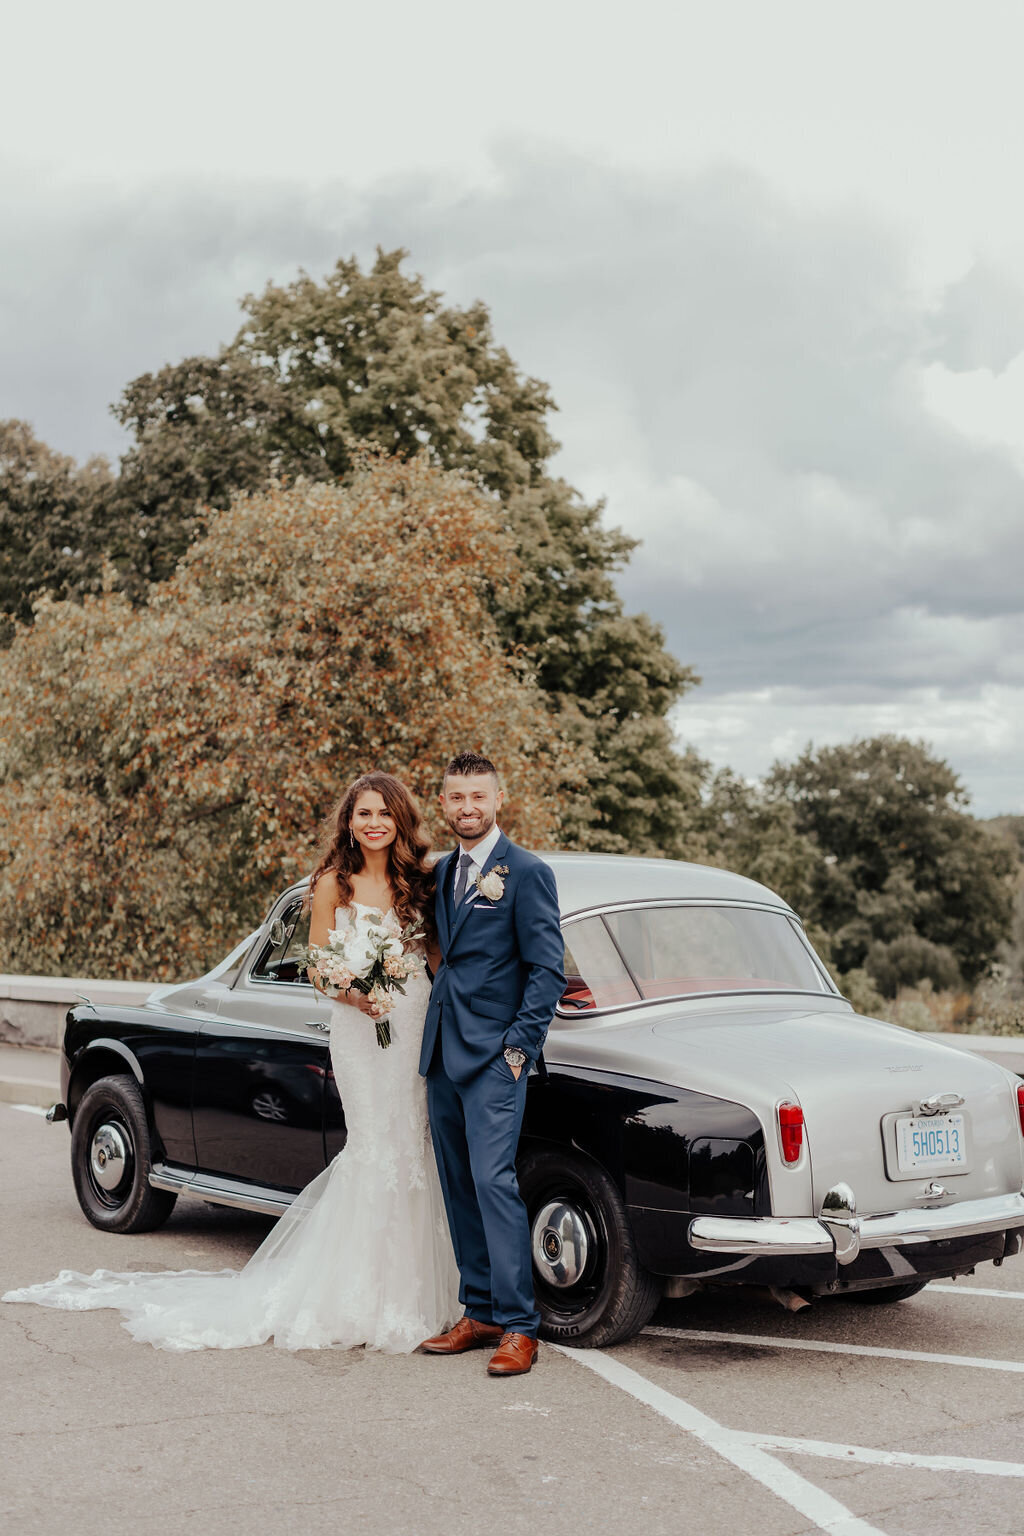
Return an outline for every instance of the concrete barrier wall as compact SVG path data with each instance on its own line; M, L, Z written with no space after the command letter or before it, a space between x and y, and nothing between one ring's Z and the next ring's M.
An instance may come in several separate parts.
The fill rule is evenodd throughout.
M60 1047L65 1016L69 1007L84 998L98 1005L106 1004L135 1005L143 1002L153 988L154 983L101 980L90 978L61 978L0 974L0 1042L54 1049Z

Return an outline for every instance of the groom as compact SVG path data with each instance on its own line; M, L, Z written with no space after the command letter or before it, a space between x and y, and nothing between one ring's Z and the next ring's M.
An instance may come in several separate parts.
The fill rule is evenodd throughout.
M426 1016L419 1072L426 1077L431 1131L461 1280L460 1297L466 1314L451 1330L422 1344L427 1353L450 1354L493 1346L488 1373L500 1376L528 1373L536 1359L539 1318L533 1291L529 1224L517 1181L515 1158L526 1099L527 1074L538 1056L565 981L556 884L549 866L505 838L495 822L504 798L494 764L478 753L462 752L446 768L439 803L460 846L437 863L436 915L441 957Z

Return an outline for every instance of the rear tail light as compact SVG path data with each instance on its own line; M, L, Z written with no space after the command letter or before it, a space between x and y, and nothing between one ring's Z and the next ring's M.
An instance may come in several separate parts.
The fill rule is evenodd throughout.
M777 1110L780 1139L784 1161L791 1164L799 1161L804 1139L804 1116L802 1108L798 1105L790 1103L781 1103ZM1022 1101L1022 1125L1024 1125L1024 1101Z
M1019 1117L1022 1135L1024 1135L1024 1083L1017 1086L1017 1100Z

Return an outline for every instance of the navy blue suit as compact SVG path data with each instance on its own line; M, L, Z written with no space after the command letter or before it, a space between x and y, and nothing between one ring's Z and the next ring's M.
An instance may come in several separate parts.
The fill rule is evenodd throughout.
M490 902L480 894L453 907L453 885L458 848L437 864L436 917L442 961L434 981L425 1023L420 1068L427 1081L431 1132L462 1284L461 1299L467 1316L534 1337L540 1320L534 1300L528 1219L517 1183L515 1159L525 1104L528 1069L537 1060L564 984L564 953L555 880L549 866L500 835L484 867L485 874L497 865L507 868L502 897ZM502 1056L505 1046L519 1046L528 1061L517 1080Z

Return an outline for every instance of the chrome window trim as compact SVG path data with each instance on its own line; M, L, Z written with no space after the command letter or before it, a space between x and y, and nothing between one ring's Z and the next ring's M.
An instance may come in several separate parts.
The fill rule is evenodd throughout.
M560 925L563 930L578 922L616 912L685 907L740 909L769 912L787 920L824 983L821 990L784 987L739 989L731 988L673 994L657 998L642 998L615 1006L580 1010L556 1005L555 1017L578 1023L644 1008L722 997L738 998L788 995L845 1000L823 968L805 935L798 916L787 905L725 898L670 897L611 903L578 910L562 918ZM615 944L627 974L634 987L638 985ZM615 941L608 925L603 924L614 945Z
M790 925L796 933L798 938L804 946L815 967L822 976L825 982L828 994L842 996L842 994L811 944L800 920L794 914L789 917Z
M288 982L256 975L255 970L257 962L265 947L273 923L279 919L284 920L288 912L297 902L301 905L305 898L297 893L286 892L271 912L259 931L244 965L240 967L231 991L241 982L244 986L303 989L307 987L315 994L316 990L308 980L304 983L299 981Z
M604 921L604 914L601 914L602 925L637 995L637 1000L643 1000L644 996L641 984L633 968L628 962L618 937L609 924Z
M308 980L304 983L297 980L291 982L270 978L259 977L250 972L244 979L244 984L259 987L308 989L315 994L316 990Z
M607 1008L581 1010L575 1009L565 1010L556 1005L556 1015L559 1019L581 1023L597 1018L643 1008L659 1007L669 1003L675 1006L693 1001L727 997L732 999L768 996L783 996L806 997L843 1003L848 1007L853 1007L841 994L821 991L809 991L793 987L772 988L728 989L712 991L693 992L652 999L644 999Z
M587 917L620 911L642 910L656 908L693 906L698 907L761 910L800 920L792 908L781 902L775 903L733 898L677 897L647 898L628 901L604 902L590 907L574 909L571 913L563 914L560 920L563 926Z

